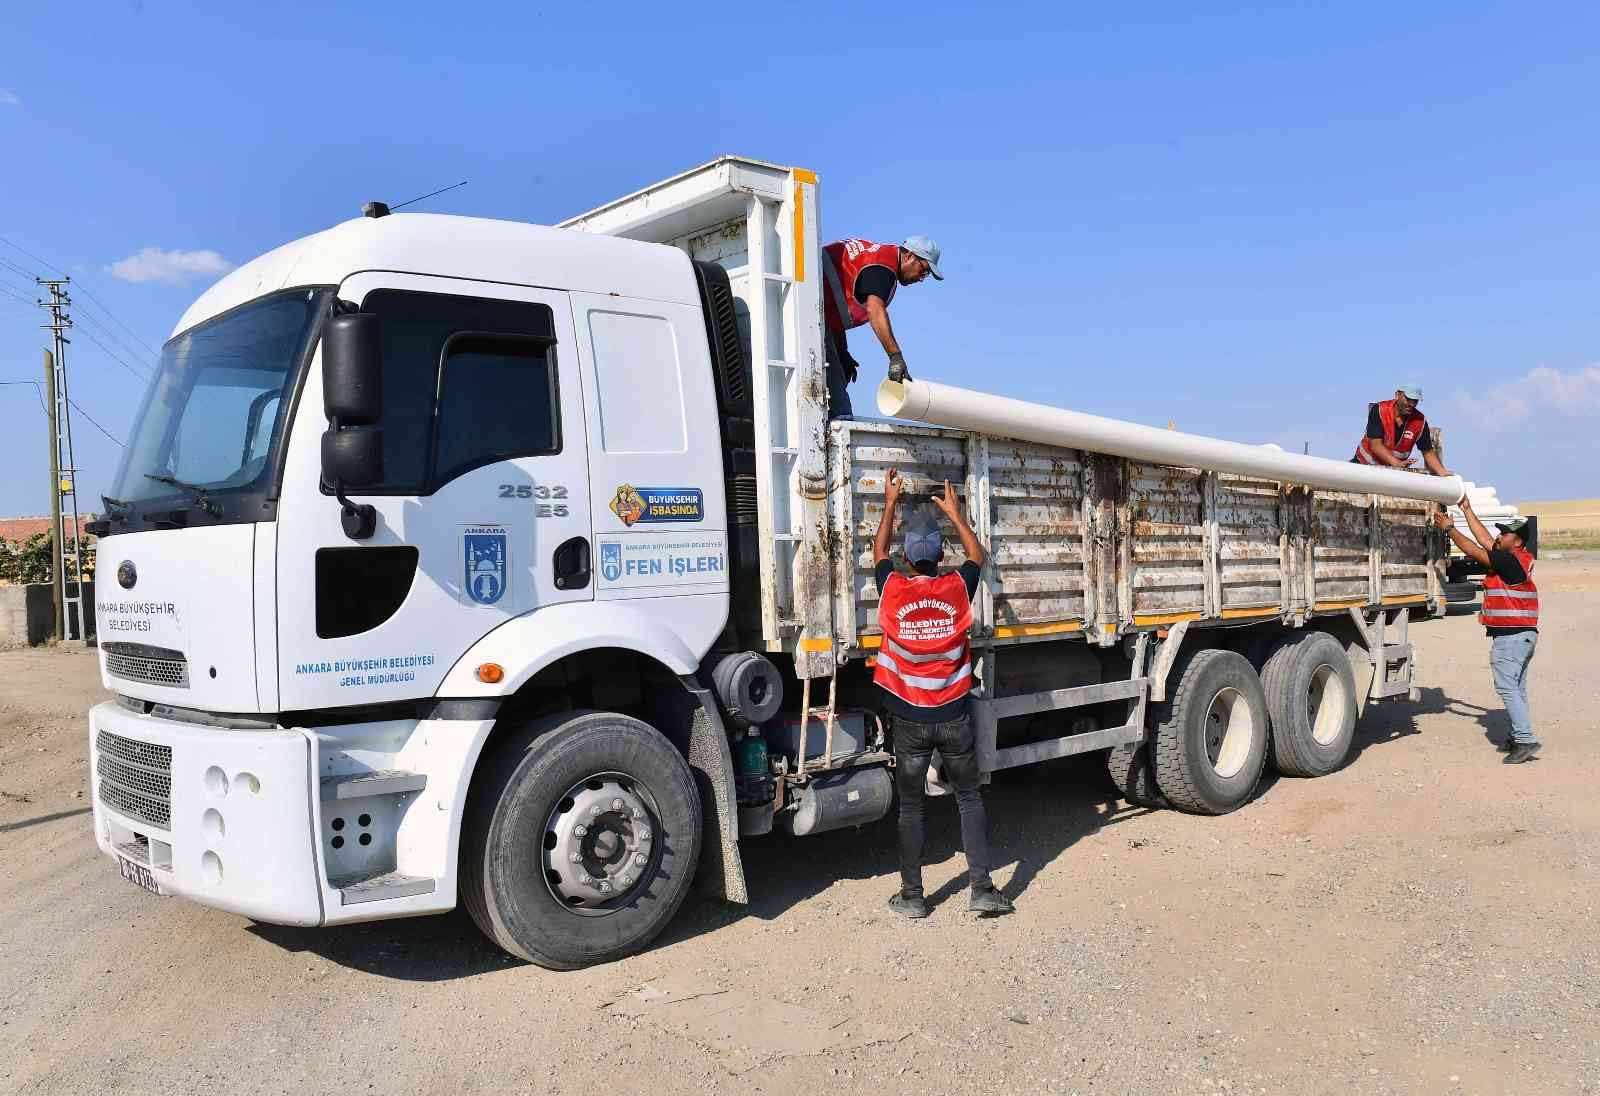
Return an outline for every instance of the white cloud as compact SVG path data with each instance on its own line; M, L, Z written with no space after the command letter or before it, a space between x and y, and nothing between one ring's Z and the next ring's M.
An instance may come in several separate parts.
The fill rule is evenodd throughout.
M167 251L157 247L146 247L133 255L109 265L106 269L116 278L133 283L156 282L177 286L197 278L215 278L232 269L234 265L213 250Z
M1481 427L1500 426L1526 422L1538 414L1547 420L1553 418L1588 417L1600 411L1600 365L1593 365L1567 372L1544 366L1534 368L1523 376L1505 384L1477 393L1458 392L1455 401L1468 418Z
M8 90L0 89L0 106L20 106L22 101L19 96Z

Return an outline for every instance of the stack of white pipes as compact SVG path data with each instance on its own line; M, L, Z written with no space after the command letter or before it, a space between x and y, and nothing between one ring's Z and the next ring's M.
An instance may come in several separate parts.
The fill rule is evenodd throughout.
M1286 452L1279 449L1188 434L922 381L885 381L878 388L878 407L884 415L1050 445L1088 450L1151 463L1207 469L1268 480L1357 493L1374 494L1452 504L1464 497L1464 483L1459 476L1440 477Z
M1462 485L1474 511L1489 532L1494 533L1493 523L1507 521L1519 515L1518 507L1503 503L1498 499L1496 489L1492 486L1480 486L1468 480ZM1451 505L1446 509L1458 529L1470 539L1473 534L1463 513L1457 506Z

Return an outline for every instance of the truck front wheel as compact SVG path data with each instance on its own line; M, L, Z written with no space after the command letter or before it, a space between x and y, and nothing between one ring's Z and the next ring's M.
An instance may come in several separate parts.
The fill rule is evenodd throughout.
M506 951L549 969L568 970L617 959L642 949L666 926L687 896L700 849L700 804L691 771L678 751L649 725L625 715L603 712L562 713L519 731L487 759L475 782L463 832L459 893L480 930Z
M1268 730L1267 708L1260 679L1250 662L1240 654L1222 649L1199 650L1173 671L1178 681L1168 700L1154 706L1152 751L1156 780L1167 800L1180 809L1201 814L1225 814L1246 803L1257 784L1265 761Z

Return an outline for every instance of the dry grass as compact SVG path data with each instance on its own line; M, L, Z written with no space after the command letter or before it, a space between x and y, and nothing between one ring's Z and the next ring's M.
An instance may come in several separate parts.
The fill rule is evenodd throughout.
M1541 548L1600 549L1600 498L1520 502L1516 504L1520 513L1539 517L1539 542Z

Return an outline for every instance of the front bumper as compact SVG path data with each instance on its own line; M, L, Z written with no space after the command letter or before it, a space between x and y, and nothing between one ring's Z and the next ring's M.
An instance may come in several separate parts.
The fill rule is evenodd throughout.
M90 711L90 766L96 840L103 853L148 867L160 891L267 922L311 926L323 922L322 899L313 833L313 745L308 733L298 730L220 729L141 714L107 701Z

